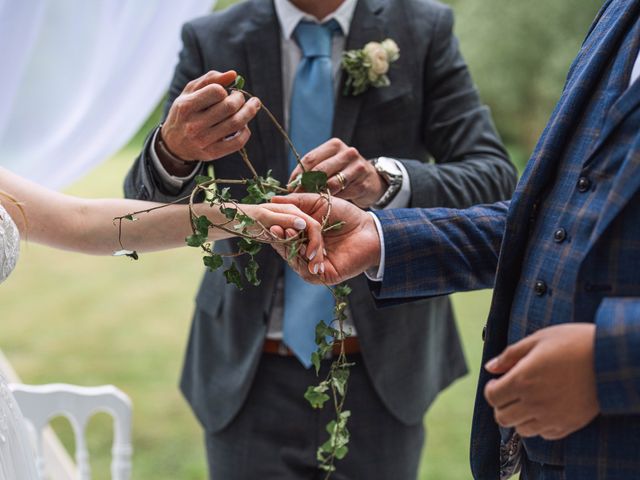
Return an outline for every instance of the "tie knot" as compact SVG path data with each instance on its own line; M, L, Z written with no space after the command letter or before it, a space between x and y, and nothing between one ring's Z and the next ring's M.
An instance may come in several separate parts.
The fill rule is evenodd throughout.
M331 20L322 24L318 24L313 22L301 21L297 26L294 32L294 37L301 49L304 57L331 57L332 35L336 32L340 32L340 27L335 20Z

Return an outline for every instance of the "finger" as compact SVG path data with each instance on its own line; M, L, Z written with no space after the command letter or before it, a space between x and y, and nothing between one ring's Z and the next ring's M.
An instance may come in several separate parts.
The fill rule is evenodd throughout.
M516 432L522 437L531 437L539 435L543 429L542 425L538 421L534 419L535 420L530 420L519 425L515 427Z
M239 92L233 92L221 101L212 104L198 115L197 122L205 127L212 127L228 120L241 110L246 103L244 95ZM251 103L256 106L255 102L259 102L258 98Z
M501 408L496 408L494 411L494 416L497 423L504 427L511 427L525 423L535 418L535 416L529 407L525 405L523 401L517 400Z
M499 374L504 373L510 370L525 356L526 356L537 343L538 339L534 336L529 336L503 350L503 353L486 363L485 367L488 372L495 374Z
M239 131L237 135L214 143L210 145L203 150L203 160L211 160L223 157L239 150L245 146L251 136L251 132L248 127L245 127Z
M212 70L206 73L200 77L191 81L185 86L184 91L186 93L190 93L199 90L208 85L217 84L223 86L227 86L234 82L237 76L236 72L232 70L225 72L220 72Z
M260 99L252 98L243 105L237 112L218 124L213 126L209 124L210 119L204 120L200 118L199 122L203 127L203 132L197 140L200 144L209 145L218 141L226 141L230 140L240 131L247 126L250 121L254 118L261 107Z
M302 193L300 194L293 194L285 196L274 196L271 200L272 203L282 204L286 204L286 203L294 205L302 211L310 215L317 220L320 220L322 216L326 211L328 201L318 194Z
M336 138L332 138L309 152L301 158L301 162L305 168L305 169L310 170L323 161L336 155L341 150L348 148L342 141ZM297 177L303 171L299 164L291 174L289 183Z
M207 85L201 89L188 94L184 98L184 100L187 104L191 113L196 114L200 111L200 118L211 107L218 104L230 96L223 87L217 84L210 84L212 85Z
M506 376L500 379L491 379L485 386L484 395L488 403L495 408L502 408L516 401L519 401L521 397L521 392L515 387L513 385L509 377Z
M277 225L274 225L270 227L270 232L278 238L283 239L284 239L284 230L281 226Z

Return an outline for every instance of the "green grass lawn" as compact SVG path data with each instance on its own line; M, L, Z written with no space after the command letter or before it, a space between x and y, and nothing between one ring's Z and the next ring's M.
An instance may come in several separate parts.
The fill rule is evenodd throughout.
M201 273L198 251L185 248L168 252L144 255L138 263L122 258L100 258L55 251L35 245L24 244L16 273L0 289L0 345L26 383L62 382L85 385L114 384L130 395L134 404L134 480L174 480L205 479L206 470L200 429L176 387L188 331L194 295ZM454 301L471 373L440 396L426 418L427 440L420 472L420 479L449 480L466 480L470 478L468 466L468 437L481 349L480 334L486 318L490 299L488 291L454 296ZM122 196L122 180L136 152L126 149L69 189L70 193L91 197ZM93 456L94 480L108 479L109 448L112 430L107 416L99 415L89 426L89 443ZM66 421L56 420L54 424L69 448L74 448Z

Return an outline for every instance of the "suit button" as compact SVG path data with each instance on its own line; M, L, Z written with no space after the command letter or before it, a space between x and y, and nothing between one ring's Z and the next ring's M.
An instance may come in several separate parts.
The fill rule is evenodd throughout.
M587 177L580 177L577 186L578 190L580 193L584 193L588 191L591 188L592 184L591 180Z
M486 324L485 324L482 330L482 335L481 333L482 341L484 342L486 338L486 334L487 328Z
M558 228L554 233L553 237L555 242L560 243L562 243L566 238L566 230L563 228Z
M547 286L545 282L539 280L535 282L534 287L534 291L537 296L543 296L547 291Z

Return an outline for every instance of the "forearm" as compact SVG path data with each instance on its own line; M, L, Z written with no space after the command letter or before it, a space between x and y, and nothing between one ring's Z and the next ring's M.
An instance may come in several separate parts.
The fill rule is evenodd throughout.
M376 212L382 227L384 240L385 264L383 280L376 288L375 295L381 299L398 299L421 298L492 287L494 282L500 247L505 227L508 201L494 204L478 206L463 210L445 209L408 209Z

